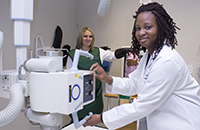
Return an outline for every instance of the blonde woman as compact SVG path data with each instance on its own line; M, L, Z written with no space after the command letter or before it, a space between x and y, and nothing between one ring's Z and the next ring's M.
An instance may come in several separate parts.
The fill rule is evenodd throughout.
M75 49L74 49L69 52L69 55L67 61L67 69L70 69L72 66L75 50L76 49L79 49L88 52L94 56L94 58L95 59L91 60L83 56L80 56L78 65L78 69L81 70L89 70L92 64L97 63L101 66L102 66L103 62L103 60L110 61L117 59L115 56L114 52L112 52L108 50L106 51L98 47L94 47L95 38L94 35L93 31L89 28L87 27L85 27L81 29L78 35ZM95 97L95 101L90 104L86 105L82 110L78 111L78 114L79 120L84 118L89 112L93 112L93 114L100 114L103 110L102 88L102 84L100 80L96 79Z

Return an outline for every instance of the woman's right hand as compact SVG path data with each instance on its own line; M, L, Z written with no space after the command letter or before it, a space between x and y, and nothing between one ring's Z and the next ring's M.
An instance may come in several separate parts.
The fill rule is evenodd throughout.
M97 63L93 64L90 68L91 72L92 71L91 75L92 73L94 77L97 78L103 82L105 82L109 84L110 85L111 85L113 81L112 77L107 75L103 68Z

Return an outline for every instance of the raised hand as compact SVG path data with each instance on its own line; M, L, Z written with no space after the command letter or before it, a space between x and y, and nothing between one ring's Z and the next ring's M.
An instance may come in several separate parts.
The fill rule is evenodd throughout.
M111 85L113 81L112 77L107 75L103 68L97 63L93 64L90 68L91 71L92 69L92 73L90 74L93 74L95 78L97 78L103 82L105 82Z

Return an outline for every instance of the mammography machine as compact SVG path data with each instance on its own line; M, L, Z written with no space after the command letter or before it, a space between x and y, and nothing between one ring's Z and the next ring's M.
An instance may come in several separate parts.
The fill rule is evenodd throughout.
M56 130L60 129L60 125L62 124L62 115L67 115L72 114L75 128L78 128L87 121L84 119L79 122L77 115L77 111L82 110L83 106L94 101L95 97L95 80L91 74L90 76L91 71L78 70L77 66L80 55L93 59L93 55L86 52L80 50L76 50L73 65L70 70L62 70L62 56L60 55L61 51L52 49L44 49L39 52L39 58L32 58L24 62L22 66L27 72L27 77L19 72L18 75L19 77L14 84L10 87L10 101L8 105L5 109L0 112L0 127L5 125L11 122L17 117L21 110L24 103L24 98L29 98L30 103L25 103L26 110L25 114L31 122L40 123L41 129L45 130L47 129ZM0 38L0 47L3 42L3 33L1 33ZM89 112L89 115L85 115L89 118L93 114Z

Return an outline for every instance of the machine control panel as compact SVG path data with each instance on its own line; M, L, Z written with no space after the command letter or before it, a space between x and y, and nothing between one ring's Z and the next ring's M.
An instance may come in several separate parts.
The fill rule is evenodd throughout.
M84 79L83 90L83 101L84 103L92 100L95 96L94 93L95 95L94 90L94 83L93 76L89 74L88 75L84 75Z

